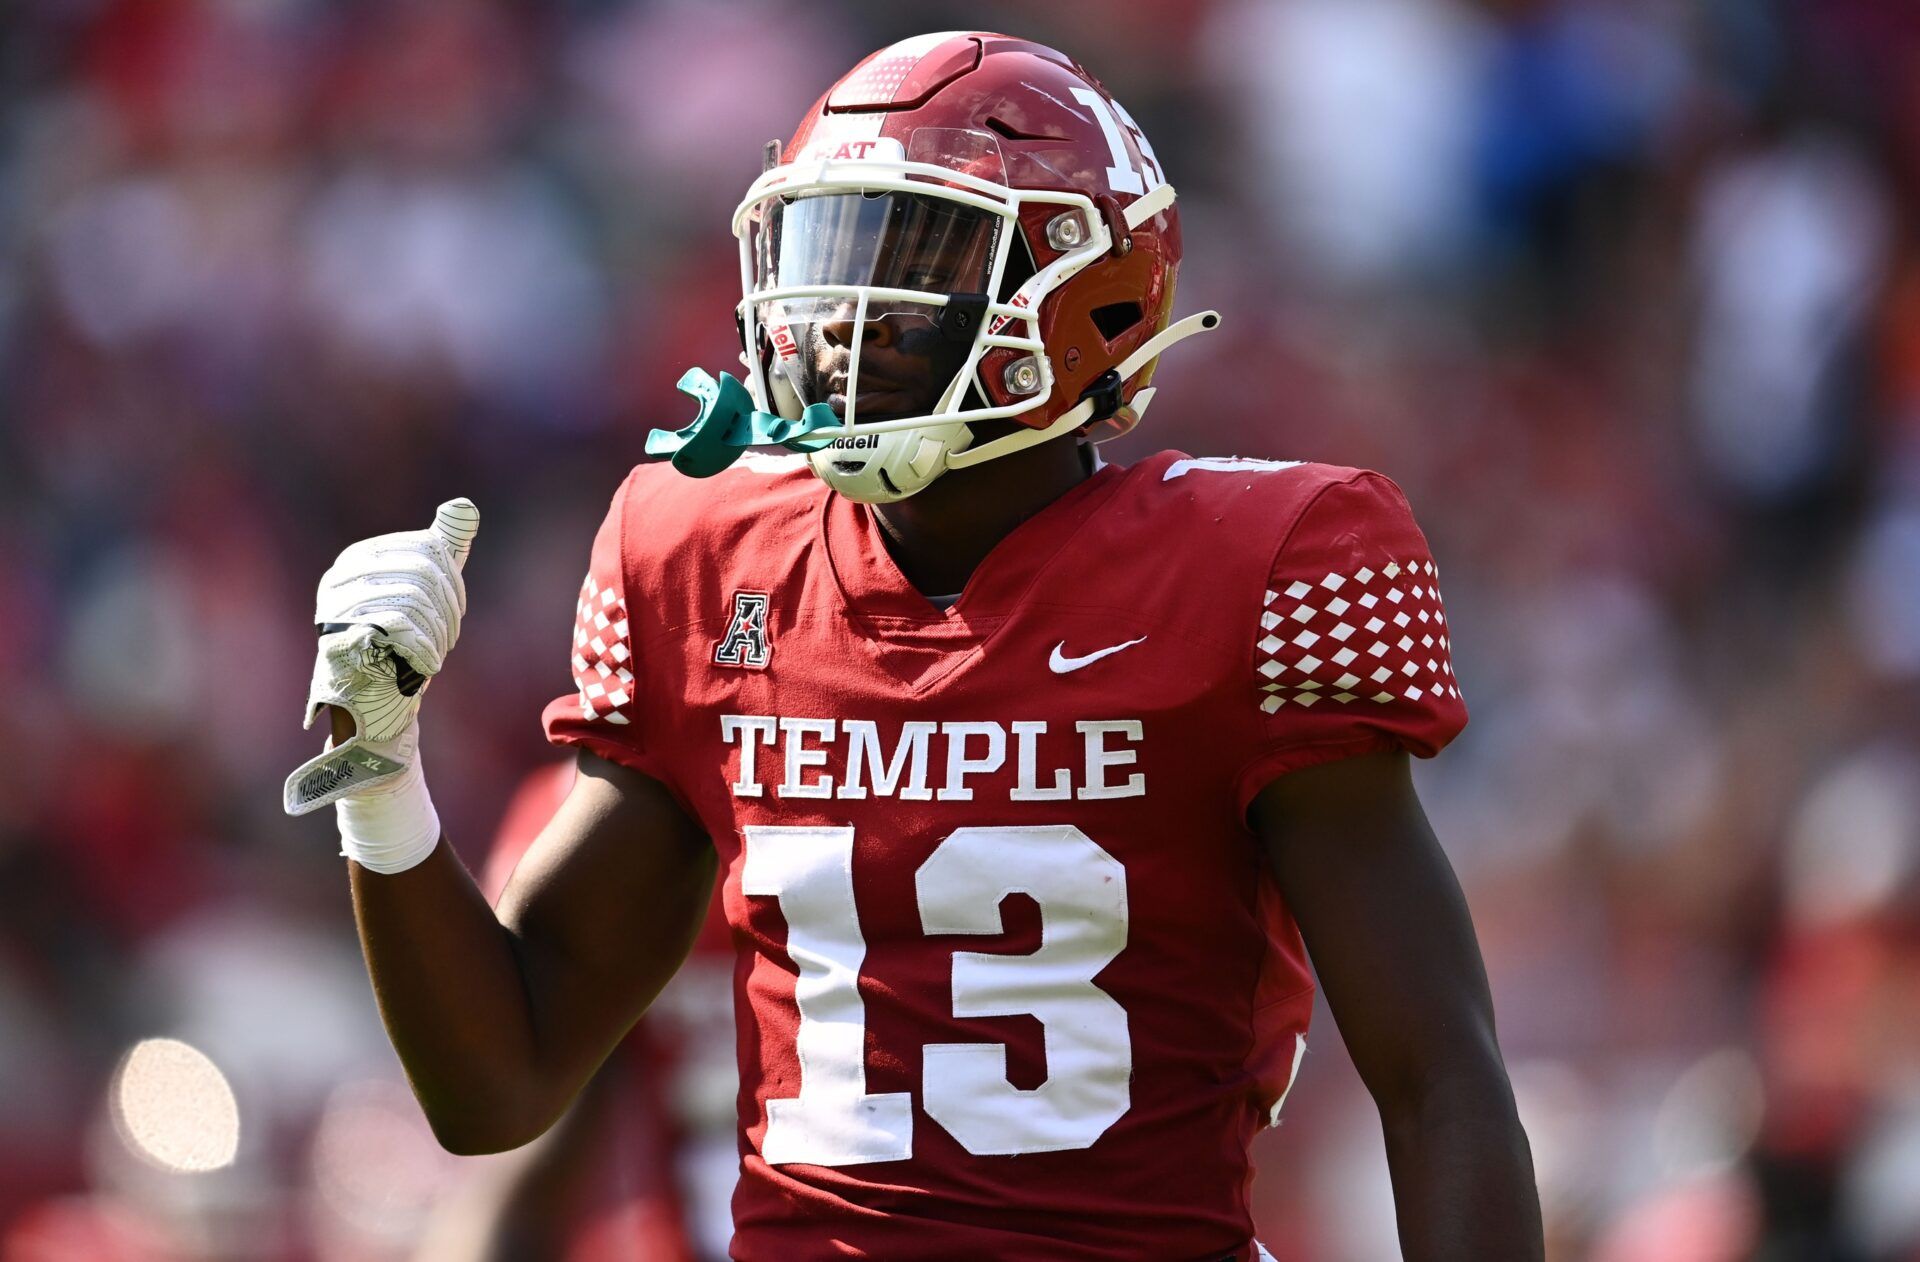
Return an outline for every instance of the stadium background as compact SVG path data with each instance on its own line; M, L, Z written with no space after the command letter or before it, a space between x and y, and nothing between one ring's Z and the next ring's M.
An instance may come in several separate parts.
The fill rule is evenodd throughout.
M426 752L451 838L476 864L516 780L547 759L535 715L568 685L565 642L590 532L648 428L690 414L671 384L687 365L727 368L738 273L726 219L772 137L861 54L901 35L949 26L1011 29L1074 51L1140 119L1183 195L1182 308L1221 307L1226 330L1168 357L1156 413L1118 458L1159 447L1378 465L1404 485L1441 559L1473 725L1420 781L1474 904L1558 1260L1920 1259L1920 375L1920 16L1896 0L1066 0L1045 4L362 0L9 0L0 31L0 1258L402 1259L434 1204L473 1186L475 1165L439 1155L403 1094L362 974L327 818L283 819L278 782L313 746L297 724L312 649L311 584L346 540L423 523L436 501L468 493L487 517L469 574L474 617L426 719ZM1282 1126L1259 1144L1258 1221L1281 1262L1394 1257L1378 1130L1325 1014ZM208 1173L164 1173L105 1104L130 1046L159 1035L203 1050L231 1084L240 1134L233 1162Z

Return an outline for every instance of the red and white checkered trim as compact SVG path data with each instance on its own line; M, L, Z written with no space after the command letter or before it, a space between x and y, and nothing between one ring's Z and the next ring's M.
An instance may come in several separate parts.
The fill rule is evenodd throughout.
M582 719L601 719L620 726L630 722L624 711L631 700L633 677L630 671L629 626L626 604L613 585L599 585L590 573L584 581L576 610L572 674L578 688Z
M1319 702L1388 704L1400 700L1419 702L1431 693L1460 698L1451 666L1446 620L1437 585L1437 569L1429 559L1415 559L1343 574L1330 572L1316 582L1295 581L1281 591L1266 590L1256 658L1262 710L1271 715L1289 702L1309 708Z

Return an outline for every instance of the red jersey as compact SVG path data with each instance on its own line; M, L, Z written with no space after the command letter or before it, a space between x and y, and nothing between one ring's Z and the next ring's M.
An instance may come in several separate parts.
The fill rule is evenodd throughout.
M1399 490L1382 475L1348 468L1161 454L1130 468L1106 466L1021 525L985 558L951 608L936 608L895 567L871 509L832 494L796 459L753 457L706 481L643 465L624 482L595 544L574 638L575 691L547 708L548 737L636 768L664 783L717 844L736 959L742 1173L735 1199L735 1259L1251 1259L1248 1144L1289 1088L1312 1010L1312 984L1301 942L1244 816L1258 789L1289 770L1372 750L1438 751L1465 723L1431 557Z

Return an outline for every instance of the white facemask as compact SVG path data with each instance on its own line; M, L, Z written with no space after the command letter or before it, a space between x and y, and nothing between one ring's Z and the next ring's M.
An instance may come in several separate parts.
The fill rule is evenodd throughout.
M852 500L867 503L890 503L919 492L948 468L948 456L968 449L974 438L966 422L835 439L829 446L809 454L809 462L816 475L838 493Z

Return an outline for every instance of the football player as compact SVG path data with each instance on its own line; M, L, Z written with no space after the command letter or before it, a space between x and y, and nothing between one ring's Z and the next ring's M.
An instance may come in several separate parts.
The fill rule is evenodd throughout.
M1528 1151L1496 1044L1487 984L1462 896L1410 785L1408 755L1434 755L1466 722L1434 562L1398 488L1367 470L1162 453L1128 468L1101 462L1092 444L1139 421L1158 354L1215 322L1211 312L1170 323L1181 238L1172 189L1139 127L1094 77L1058 51L999 34L943 32L878 51L820 98L737 210L745 382L688 375L702 410L621 483L593 547L572 642L574 690L546 710L548 738L578 751L577 783L493 912L441 836L417 756L419 679L440 669L465 609L458 565L476 522L464 501L445 506L436 528L349 547L321 584L322 649L308 718L331 704L337 744L289 782L290 810L336 800L363 945L386 1026L436 1134L453 1152L482 1153L524 1144L552 1122L683 960L717 879L737 950L740 1168L732 1252L737 1259L1253 1259L1248 1142L1278 1115L1305 1049L1315 967L1381 1117L1408 1258L1534 1260L1543 1252ZM795 454L739 456L764 441Z

